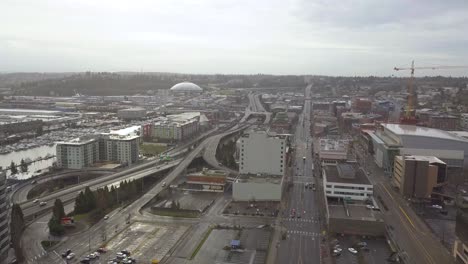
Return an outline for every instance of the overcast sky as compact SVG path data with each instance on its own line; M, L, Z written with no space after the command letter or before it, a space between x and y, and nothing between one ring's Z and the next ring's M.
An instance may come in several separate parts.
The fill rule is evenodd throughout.
M413 58L418 66L449 65L468 65L468 0L227 0L149 0L145 1L97 0L0 0L0 71L37 71L41 72L60 71L142 71L204 73L247 73L349 75L374 75L389 76L395 73L392 67L409 65ZM468 69L456 70L420 71L416 75L468 75Z

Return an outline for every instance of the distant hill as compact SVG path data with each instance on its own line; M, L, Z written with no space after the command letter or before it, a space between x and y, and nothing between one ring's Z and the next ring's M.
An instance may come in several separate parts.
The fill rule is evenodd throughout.
M20 72L16 73L0 73L0 88L9 88L16 85L26 82L37 81L49 79L63 78L75 74L73 73L23 73Z
M303 76L292 76L254 75L198 75L167 73L133 73L129 72L111 73L96 73L86 72L63 77L64 78L51 78L43 80L36 80L24 82L15 85L13 88L15 95L62 96L71 96L77 93L87 95L124 95L145 94L150 90L169 89L175 84L184 81L188 81L193 82L203 87L212 86L223 88L245 88L278 87L302 87L305 85Z

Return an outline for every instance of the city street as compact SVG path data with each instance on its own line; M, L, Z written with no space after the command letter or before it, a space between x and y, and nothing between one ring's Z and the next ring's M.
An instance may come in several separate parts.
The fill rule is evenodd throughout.
M286 206L282 213L281 225L286 233L286 239L280 241L276 263L321 263L320 246L321 241L320 218L315 189L305 187L307 183L312 183L316 184L313 174L313 160L311 148L311 140L309 131L310 125L310 92L311 86L306 87L306 99L303 112L299 119L294 138L296 144L292 179L292 187L287 187L286 196Z

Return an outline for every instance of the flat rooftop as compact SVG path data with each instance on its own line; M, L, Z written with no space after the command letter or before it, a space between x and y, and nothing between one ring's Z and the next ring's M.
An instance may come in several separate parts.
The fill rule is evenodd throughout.
M346 210L342 204L338 205L334 204L328 206L330 218L346 219L353 220L358 220L379 221L383 221L381 212L367 209L365 205L359 204L349 204L347 205L349 216L346 214Z
M399 136L416 136L436 138L443 139L455 140L459 141L468 142L468 139L461 137L447 131L431 128L417 126L413 125L391 124L381 124L385 129Z
M423 161L427 161L430 163L435 163L446 164L446 163L434 156L428 156L414 155L410 155L408 156L404 156L404 159L407 160L414 160Z
M326 181L332 183L341 183L356 184L371 185L371 184L367 176L363 170L355 165L347 163L341 163L337 165L328 165L324 166Z
M256 174L240 174L238 178L238 182L260 183L262 183L281 184L282 180L282 176L277 175L261 174L260 175Z
M320 139L320 151L342 152L348 151L347 150L347 149L349 142L348 140L338 139L339 140L333 139Z

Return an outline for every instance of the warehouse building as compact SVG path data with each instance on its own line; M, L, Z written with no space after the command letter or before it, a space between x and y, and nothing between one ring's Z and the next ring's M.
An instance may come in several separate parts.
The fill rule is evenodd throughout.
M203 168L204 169L200 172L191 173L186 175L188 188L193 191L216 192L224 192L224 188L226 183L227 173L223 171L219 170L210 170Z
M118 110L117 115L120 119L127 120L137 120L142 119L146 117L146 110L142 108L130 108L126 109Z
M446 131L430 128L411 125L395 124L382 124L375 133L369 133L372 139L372 143L374 150L374 160L379 167L383 168L388 176L393 175L394 163L395 157L399 155L418 155L423 156L429 153L446 163L448 168L448 181L455 183L464 181L463 169L468 167L466 163L468 154L468 139L456 135Z

